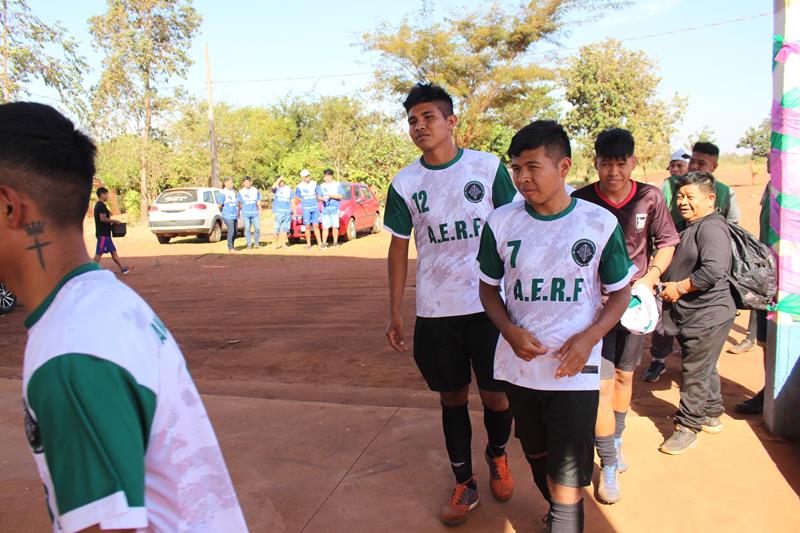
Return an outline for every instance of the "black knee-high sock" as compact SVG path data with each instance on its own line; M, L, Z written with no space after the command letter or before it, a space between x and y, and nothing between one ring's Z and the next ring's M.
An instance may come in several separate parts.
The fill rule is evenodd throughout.
M488 437L488 450L491 455L495 457L499 457L505 454L505 449L510 437L513 418L510 408L503 411L494 411L490 409L484 403L484 423Z
M471 440L472 432L467 403L457 407L448 407L442 406L442 420L447 450L451 464L457 483L466 483L472 476L471 451Z
M555 502L551 504L548 522L548 529L549 533L582 533L584 526L584 516L583 499L575 504L563 504Z
M536 458L526 457L530 465L534 480L536 485L547 502L551 501L550 491L547 482L547 455Z

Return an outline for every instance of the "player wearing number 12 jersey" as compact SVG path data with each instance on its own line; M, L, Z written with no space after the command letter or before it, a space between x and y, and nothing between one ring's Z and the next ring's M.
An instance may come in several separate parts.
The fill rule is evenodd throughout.
M467 520L468 512L478 504L478 492L471 465L471 426L467 405L471 374L474 369L484 409L484 420L489 442L484 454L490 470L490 486L497 501L507 501L512 495L513 485L505 450L510 435L512 419L501 384L493 378L494 347L499 333L484 312L478 297L478 270L475 262L482 226L493 209L512 201L515 190L505 167L495 155L457 147L452 137L457 122L451 97L439 86L419 83L412 89L404 103L408 118L410 136L423 156L399 172L392 181L388 192L384 226L393 236L388 255L390 298L390 317L386 336L396 351L406 351L401 310L407 272L409 241L413 230L418 253L416 281L416 321L414 339L414 358L430 389L440 393L445 443L457 483L451 498L442 509L440 519L447 525L457 525Z

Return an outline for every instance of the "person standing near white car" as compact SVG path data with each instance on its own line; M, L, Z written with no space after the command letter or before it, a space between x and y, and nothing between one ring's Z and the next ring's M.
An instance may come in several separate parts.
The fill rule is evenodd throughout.
M223 220L227 228L227 245L229 253L235 251L234 247L237 228L237 221L240 210L240 203L236 192L234 189L233 179L229 177L224 180L224 187L218 199L219 206Z
M237 197L241 210L243 221L247 248L251 249L251 225L253 228L254 234L252 248L260 248L260 234L261 196L260 191L252 186L252 180L249 176L245 176L242 183L243 187L239 192Z

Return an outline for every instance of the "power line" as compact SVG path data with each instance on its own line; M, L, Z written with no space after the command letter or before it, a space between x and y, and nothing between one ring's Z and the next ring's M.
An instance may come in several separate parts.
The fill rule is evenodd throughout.
M695 31L713 27L717 27L747 21L773 15L769 12L715 22L706 24L673 30L625 38L617 39L622 42L626 42L661 37ZM301 81L338 78L357 77L374 75L374 72L361 72L337 74L327 74L280 78L250 79L228 80L220 80L212 82L216 84L257 83L264 83L294 81ZM569 48L560 48L549 51L538 51L526 53L525 57L536 57L541 56L556 55L568 52L579 51L582 47L573 47Z
M332 78L354 77L361 76L372 75L375 73L371 71L369 72L348 73L342 74L335 74L317 75L296 77L280 78L256 79L228 80L224 80L214 81L215 84L242 83L260 83L275 82L292 81L315 80L319 79Z
M669 31L618 39L620 42L626 42L647 39L695 31L712 27L717 27L735 23L741 22L772 15L772 13L768 12L754 15L721 21ZM534 52L526 54L528 57L558 54L565 52L578 51L583 47L573 47L571 48L561 48L550 51L542 52Z

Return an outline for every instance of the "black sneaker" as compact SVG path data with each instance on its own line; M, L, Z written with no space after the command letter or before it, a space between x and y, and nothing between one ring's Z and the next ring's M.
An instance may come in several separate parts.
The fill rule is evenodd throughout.
M759 415L763 413L763 404L764 392L763 388L757 395L752 398L739 403L735 407L735 412L746 415Z
M659 447L659 451L666 454L673 455L678 455L695 446L697 442L697 434L695 431L680 424L676 424L674 433Z
M653 359L645 373L644 377L644 381L652 383L657 381L666 371L666 367L664 361L657 359Z

